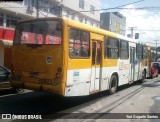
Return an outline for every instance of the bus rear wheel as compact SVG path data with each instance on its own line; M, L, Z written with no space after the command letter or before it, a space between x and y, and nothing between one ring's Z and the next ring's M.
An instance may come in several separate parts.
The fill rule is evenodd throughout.
M110 80L109 89L110 94L114 94L116 92L118 84L118 80L116 76L114 75L112 75Z

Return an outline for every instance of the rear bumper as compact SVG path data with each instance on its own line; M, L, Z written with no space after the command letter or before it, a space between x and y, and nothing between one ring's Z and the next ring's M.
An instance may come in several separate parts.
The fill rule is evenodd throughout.
M1 82L0 85L0 90L7 90L12 89L10 82Z
M64 96L64 91L62 85L60 85L60 84L55 86L53 85L46 85L38 83L27 82L17 81L15 81L15 80L11 82L11 86L13 87L25 89L34 90L34 91L47 92L60 95Z

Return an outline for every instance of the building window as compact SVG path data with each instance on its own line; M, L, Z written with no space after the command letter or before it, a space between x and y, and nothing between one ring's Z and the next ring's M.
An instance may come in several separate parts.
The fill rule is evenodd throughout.
M121 40L120 43L120 59L128 59L129 57L129 45L127 41Z
M89 32L88 32L81 30L74 29L70 29L69 45L69 54L70 58L89 58L90 54L90 50L89 46L90 42L89 40L90 40L89 36Z
M32 5L33 7L37 7L37 0L32 0Z
M115 26L117 26L117 22L115 22Z
M69 17L69 12L67 10L66 15L66 17L70 18Z
M9 15L5 16L7 17L6 20L6 27L13 27L11 28L15 27L15 26L17 22L17 18Z
M71 17L72 20L76 19L75 18L75 14L72 14Z
M85 24L87 24L87 19L85 19Z
M48 1L45 1L44 4L44 11L48 12L49 10L49 6Z
M45 12L51 12L50 8L50 4L47 2L49 1L39 0L38 1L39 9ZM33 0L36 2L37 0ZM35 4L36 4L36 3L35 2Z
M45 12L45 1L41 1L41 7L39 8L43 9L41 10Z
M84 0L79 0L79 8L80 8L84 9Z
M112 25L112 19L110 17L110 25Z
M3 21L4 15L2 14L0 14L0 26L3 26Z
M49 8L49 12L54 15L56 14L56 10L53 4L50 4Z
M83 22L83 18L81 17L79 17L79 22Z
M90 13L94 14L95 10L95 7L91 5L90 8Z
M93 26L93 22L91 21L90 20L91 26Z
M27 6L33 6L33 4L34 0L24 0L24 5Z
M24 5L27 6L28 4L28 0L24 0Z
M49 6L49 10L48 11L52 14L58 16L60 16L61 12L60 14L60 6L55 6L52 4L50 5Z
M96 27L99 28L99 26L100 25L96 24Z
M106 37L104 43L104 55L106 59L107 57L111 59L117 59L119 56L119 41L118 40L114 38L110 38Z

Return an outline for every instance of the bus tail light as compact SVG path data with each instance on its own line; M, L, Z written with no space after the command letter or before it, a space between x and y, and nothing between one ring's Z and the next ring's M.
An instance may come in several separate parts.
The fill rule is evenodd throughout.
M60 67L57 68L56 78L60 78L61 72L62 72L62 68Z
M61 75L62 69L61 67L58 67L57 70L54 80L55 85L56 84L59 84L60 82Z
M56 74L56 78L60 78L60 73L58 71Z

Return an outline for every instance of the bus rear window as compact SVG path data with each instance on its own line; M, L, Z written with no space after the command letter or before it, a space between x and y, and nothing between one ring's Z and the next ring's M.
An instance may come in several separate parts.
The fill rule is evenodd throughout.
M61 23L58 21L27 21L29 22L25 22L18 24L18 25L16 29L15 38L13 43L14 45L27 44L57 44L61 44L62 30L61 32L62 28Z

